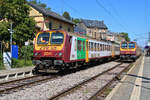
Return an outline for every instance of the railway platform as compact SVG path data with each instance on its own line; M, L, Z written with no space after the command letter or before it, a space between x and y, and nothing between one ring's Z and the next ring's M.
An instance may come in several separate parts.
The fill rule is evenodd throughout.
M19 76L25 77L23 76L28 75L32 75L32 69L35 67L31 66L30 67L18 68L13 68L9 70L0 70L0 81L2 81L6 80L7 81L9 79L13 78L17 78Z
M106 100L150 100L150 57L146 57L144 56L139 59L138 60L128 72L119 82L120 83L115 86L115 87L105 99Z
M18 68L13 68L9 70L0 70L0 76L8 74L18 73L32 70L34 67L30 66L32 67L28 67Z

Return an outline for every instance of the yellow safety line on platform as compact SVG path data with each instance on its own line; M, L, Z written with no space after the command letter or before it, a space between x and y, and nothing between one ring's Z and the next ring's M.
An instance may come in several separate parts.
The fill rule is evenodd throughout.
M141 88L142 82L142 78L136 78L135 85L132 92L130 99L131 100L140 100ZM143 74L144 61L145 57L143 57L143 59L140 69L138 73L138 76L142 76Z

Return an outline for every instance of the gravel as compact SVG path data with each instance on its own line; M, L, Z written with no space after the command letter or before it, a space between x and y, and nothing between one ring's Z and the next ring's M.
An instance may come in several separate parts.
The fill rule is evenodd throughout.
M88 99L93 95L101 88L106 85L109 81L113 79L114 76L115 78L115 74L120 72L125 68L118 67L120 68L115 69L111 71L110 70L110 74L104 74L101 76L95 79L95 80L88 83L83 86L79 89L68 95L61 98L59 99L62 100L74 100L72 99L77 100L86 100Z
M46 100L52 96L55 95L63 90L67 90L66 89L71 87L80 82L82 82L82 81L94 76L103 71L113 67L118 64L120 63L117 62L111 62L104 64L93 67L86 70L78 71L78 72L67 75L66 75L55 80L50 81L39 85L34 86L30 88L26 88L23 90L2 96L0 96L0 100ZM79 93L78 96L80 95Z

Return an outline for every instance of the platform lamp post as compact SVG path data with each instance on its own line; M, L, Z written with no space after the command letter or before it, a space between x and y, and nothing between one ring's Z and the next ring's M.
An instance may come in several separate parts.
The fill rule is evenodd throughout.
M11 58L10 56L11 59L10 66L12 66L12 36L13 32L14 32L12 28L13 24L13 22L11 22L10 25L10 29L8 29L10 33L10 50Z

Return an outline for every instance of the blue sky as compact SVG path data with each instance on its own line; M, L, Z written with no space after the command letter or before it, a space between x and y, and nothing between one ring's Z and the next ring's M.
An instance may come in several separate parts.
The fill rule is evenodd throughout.
M145 44L148 38L148 32L150 32L150 12L149 14L150 8L150 0L98 0L98 2L102 5L97 5L99 4L95 1L97 0L41 0L41 2L46 3L48 7L49 7L54 11L62 15L63 11L68 11L73 18L82 18L96 20L104 20L104 22L112 32L127 32L132 40L137 39L138 43L142 46ZM104 8L102 7L103 5L104 7Z

